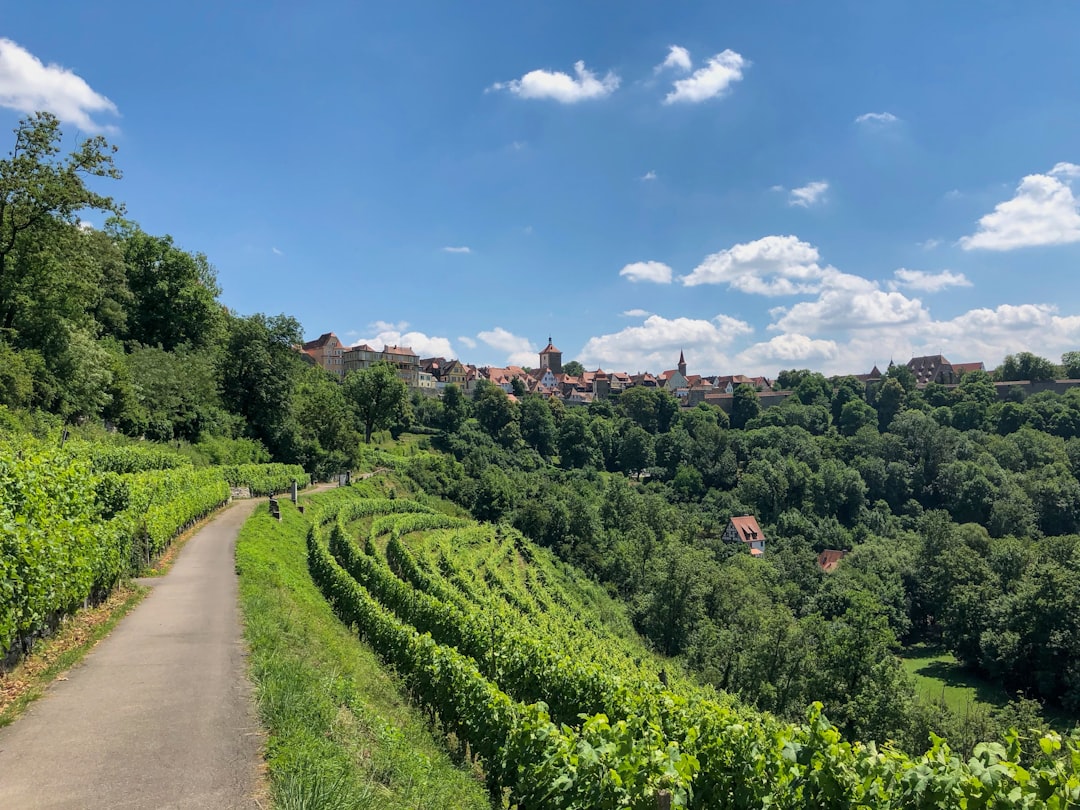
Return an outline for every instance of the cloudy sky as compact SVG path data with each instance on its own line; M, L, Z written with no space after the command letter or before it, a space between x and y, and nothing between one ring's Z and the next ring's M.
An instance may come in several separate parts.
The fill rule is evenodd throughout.
M310 338L331 329L347 342L391 342L480 364L532 364L550 334L568 359L630 371L670 369L683 349L692 373L768 373L793 366L848 373L927 352L995 365L1005 353L1028 350L1054 358L1080 346L1080 47L1080 3L792 2L395 2L76 3L58 0L7 6L0 22L0 124L6 132L27 112L47 108L62 118L70 135L102 132L117 146L125 178L112 191L145 229L207 254L234 310L295 314Z

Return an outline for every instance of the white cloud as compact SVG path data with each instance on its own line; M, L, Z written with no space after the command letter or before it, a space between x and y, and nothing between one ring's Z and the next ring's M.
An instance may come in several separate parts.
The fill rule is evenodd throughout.
M662 262L652 261L629 263L620 270L619 275L626 277L632 282L638 282L645 281L663 284L671 284L673 272L672 268Z
M411 348L421 357L431 357L435 356L456 357L449 338L430 336L418 331L404 331L408 326L407 322L392 323L383 321L376 321L368 326L369 330L377 333L372 337L358 339L354 345L366 344L377 350L381 350L385 344ZM354 330L350 330L346 335L353 336L359 334Z
M1058 162L1048 173L1053 176L1059 176L1069 178L1075 178L1080 177L1080 165L1066 162Z
M86 220L78 219L77 226L80 231L87 232L94 231L95 229L94 225L90 222Z
M575 78L563 72L556 71L534 70L525 74L522 78L493 84L488 90L506 90L521 98L532 99L551 99L566 104L610 96L618 87L621 79L611 70L601 79L585 67L584 61L579 61L574 64Z
M643 181L651 181L657 179L657 173L653 170L648 170L640 179Z
M832 340L815 339L801 334L782 334L774 337L768 341L756 344L739 353L735 359L736 367L743 368L752 373L759 373L772 367L787 367L794 363L804 366L819 366L840 356L839 344Z
M970 280L962 273L956 273L946 270L937 273L901 268L894 271L895 280L889 282L889 288L893 290L905 288L929 292L937 292L950 287L969 287L973 286Z
M875 113L871 112L860 115L855 118L855 123L871 126L886 126L898 122L899 118L893 114L888 112Z
M446 246L442 248L443 252L454 254L469 254L473 251L467 246Z
M470 349L475 349L478 344L473 338L465 336L459 336L458 338L459 342L465 346Z
M792 206L797 206L806 208L825 202L825 195L829 187L828 181L813 181L802 187L792 189L789 194L788 204Z
M389 332L394 331L401 332L408 328L409 324L407 321L401 321L396 323L378 320L368 324L368 330L378 332Z
M506 362L511 364L532 367L538 363L538 350L527 338L515 335L501 326L496 326L492 330L479 332L477 336L483 343L506 354Z
M635 318L642 317L646 317L652 314L648 311L640 308L626 310L620 314L624 317L630 317Z
M652 314L639 326L628 327L615 333L590 338L580 353L579 360L588 368L599 367L634 372L649 370L657 372L675 367L680 351L684 351L689 365L698 370L690 373L703 373L728 366L728 357L723 351L735 338L752 330L749 324L726 316L719 316L714 320L695 319L682 317L671 319Z
M1064 244L1080 241L1080 208L1068 183L1069 179L1080 174L1080 168L1073 164L1059 163L1047 174L1031 174L1022 179L1013 198L997 205L994 211L983 216L979 221L979 227L975 234L960 238L959 243L964 250L983 249L1003 251L1025 247Z
M115 127L97 123L91 116L96 113L118 115L117 107L112 101L92 89L85 80L70 70L55 64L46 65L24 48L9 39L0 38L0 106L26 113L41 111L51 112L64 122L71 123L88 132L115 131Z
M710 58L707 65L697 70L689 77L675 81L672 89L663 100L666 105L679 102L696 103L724 95L732 84L742 79L744 69L750 64L744 57L728 48L722 52Z
M279 248L272 246L271 251L276 255L277 255L281 256L285 254Z
M765 237L749 243L743 243L707 256L690 274L680 277L680 281L687 286L724 283L741 292L766 295L787 295L818 292L822 279L830 272L838 272L833 269L820 267L818 249L792 235Z
M654 67L654 73L659 73L668 68L673 68L685 72L690 72L692 64L689 52L686 48L676 45L669 46L669 52L663 63Z
M930 238L922 242L916 243L916 245L928 251L935 249L942 244L942 239Z
M988 369L996 367L1006 354L1027 351L1052 359L1080 345L1080 316L1060 316L1054 306L1043 304L1005 305L994 308L977 308L945 321L930 321L920 324L918 330L903 327L886 329L872 335L858 336L841 349L841 360L834 364L833 371L842 371L835 365L842 365L847 370L868 370L873 363L885 361L889 353L900 363L913 356L942 353L953 362L983 361Z
M712 320L722 331L726 335L730 337L752 334L754 330L750 324L737 318L730 316L721 314L714 317Z
M824 290L815 301L800 302L789 308L779 307L769 311L775 321L768 328L775 331L811 334L841 330L876 330L884 326L916 323L930 317L919 299L910 299L899 292L885 292L876 288L873 282L862 278L863 289L847 287Z

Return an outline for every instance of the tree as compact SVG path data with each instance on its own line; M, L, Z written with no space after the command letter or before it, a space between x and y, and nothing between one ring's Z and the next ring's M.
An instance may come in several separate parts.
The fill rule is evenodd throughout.
M15 278L9 259L30 232L54 219L74 225L79 212L89 209L118 212L122 209L110 198L91 190L85 183L91 177L119 179L121 174L112 161L116 149L99 136L83 140L67 158L59 159L61 133L58 119L50 113L39 112L20 121L15 131L15 146L7 159L0 161L0 334L7 334L13 328L19 303L15 295L19 279Z
M448 433L456 433L468 416L468 403L461 389L456 384L450 384L443 389L442 400L441 429Z
M503 389L483 380L477 387L474 397L472 410L481 427L491 438L508 446L512 443L511 439L515 437L514 427L517 427L518 417L517 407L508 397Z
M595 445L593 437L589 429L589 419L580 409L574 409L569 411L559 428L558 439L558 448L561 466L565 468L580 468L590 464L597 465L601 464L600 454Z
M895 378L891 378L884 381L879 390L876 401L876 407L878 415L879 430L883 431L887 429L895 417L904 407L906 399L906 392L901 382Z
M246 420L248 435L263 442L277 460L291 461L295 458L297 436L295 426L290 417L290 405L296 378L302 366L295 346L301 342L301 328L296 319L285 315L269 316L260 313L245 318L231 317L228 322L225 349L219 359L220 388L223 404Z
M1049 360L1025 351L1014 355L1007 355L995 373L998 380L1003 381L1023 380L1038 381L1051 380L1055 378L1058 370L1056 366Z
M747 384L741 384L735 388L733 397L731 419L732 428L743 429L749 421L760 414L761 408L757 393L753 387Z
M662 389L652 389L641 386L635 386L620 394L618 404L626 415L649 433L663 433L668 431L678 414L679 405L677 400L669 391Z
M878 419L877 413L874 409L861 399L854 399L845 403L842 407L838 423L839 431L847 436L854 436L859 429L869 425L877 425Z
M627 431L622 440L619 451L619 463L623 470L629 474L639 476L644 469L652 464L654 453L652 436L639 426L635 424Z
M1063 354L1061 359L1064 368L1065 376L1069 379L1076 379L1080 378L1080 351L1071 351Z
M331 373L310 365L299 376L292 404L294 416L299 429L300 443L298 459L310 473L321 479L326 479L344 469L350 468L359 444L359 437L354 428L355 417L343 387Z
M579 377L583 374L585 370L582 364L579 361L573 360L563 364L563 371L564 373L572 376Z
M522 439L546 459L555 453L557 438L557 433L554 418L546 401L541 397L534 395L527 395L522 399L520 407L520 422Z
M220 293L215 272L204 254L190 254L175 246L171 236L156 237L148 235L131 223L116 221L110 227L123 249L129 290L134 300L128 312L127 333L129 340L148 346L158 345L168 351L183 343L198 347L212 345L219 339L222 322L222 310L216 299Z
M407 403L407 388L405 382L399 377L393 364L381 360L365 369L349 372L344 379L346 397L352 402L364 433L365 443L370 444L372 433L377 430L387 429L398 420Z

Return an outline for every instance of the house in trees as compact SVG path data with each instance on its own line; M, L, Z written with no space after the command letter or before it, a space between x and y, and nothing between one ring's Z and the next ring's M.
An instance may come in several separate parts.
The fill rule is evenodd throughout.
M825 549L819 555L817 559L817 564L820 570L826 573L830 573L835 570L839 563L847 553L845 550Z
M302 352L310 358L317 365L341 378L344 376L345 370L343 359L344 346L332 331L321 335L317 339L305 342L301 348Z
M467 372L462 363L456 359L448 360L442 357L432 357L419 360L421 372L426 372L434 378L436 386L440 390L452 384L463 390L465 389Z
M762 556L764 551L765 537L758 524L755 517L751 515L744 515L731 518L721 537L724 542L741 542L747 545L752 556Z
M370 367L377 362L390 362L397 370L398 375L410 389L419 389L420 367L419 357L411 348L385 345L381 353L365 343L345 349L342 356L344 372L359 371Z

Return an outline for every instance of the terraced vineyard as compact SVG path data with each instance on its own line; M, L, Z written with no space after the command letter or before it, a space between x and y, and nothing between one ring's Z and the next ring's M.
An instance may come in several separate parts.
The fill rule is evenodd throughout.
M652 808L665 801L685 807L1065 807L1080 802L1080 750L1075 739L1043 738L1043 759L1027 770L1017 765L1018 741L979 746L974 759L961 763L940 740L924 756L910 757L891 748L843 741L815 704L803 725L783 723L663 671L664 663L652 657L622 626L600 618L607 602L600 592L510 530L441 514L418 502L400 498L363 497L346 490L322 496L308 535L309 566L313 577L343 619L402 675L415 700L463 743L483 767L491 793L520 807L599 808L631 807Z

